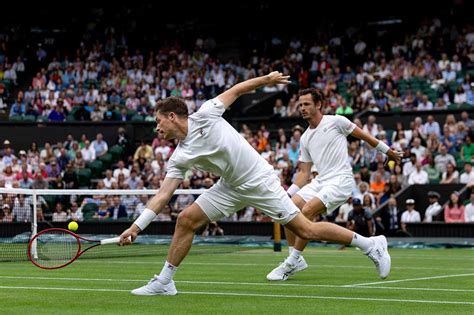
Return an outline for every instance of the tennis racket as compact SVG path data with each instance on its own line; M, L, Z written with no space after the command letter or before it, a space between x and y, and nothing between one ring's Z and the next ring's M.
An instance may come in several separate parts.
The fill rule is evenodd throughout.
M101 245L114 244L118 244L120 241L120 237L109 238L100 240L91 240L80 236L68 230L60 228L49 228L38 233L29 241L28 248L28 259L36 266L43 269L57 269L65 267L73 262L88 250Z

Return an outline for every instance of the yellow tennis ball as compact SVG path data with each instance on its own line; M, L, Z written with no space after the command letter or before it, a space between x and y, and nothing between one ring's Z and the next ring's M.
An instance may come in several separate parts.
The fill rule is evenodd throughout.
M390 170L393 170L395 166L395 161L392 160L388 162L388 166Z
M68 225L68 229L71 231L76 231L78 228L78 223L74 221L71 221Z

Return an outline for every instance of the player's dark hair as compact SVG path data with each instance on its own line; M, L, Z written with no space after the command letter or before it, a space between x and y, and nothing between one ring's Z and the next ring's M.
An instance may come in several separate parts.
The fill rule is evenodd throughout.
M188 116L188 109L186 104L182 99L177 97L171 96L157 102L156 107L156 111L160 113L161 114L168 114L172 112L176 114L177 116L187 118Z
M308 89L303 89L299 90L297 98L298 101L299 97L304 95L311 94L313 101L316 105L319 102L321 102L321 105L324 105L325 99L325 97L321 90L316 88L306 88Z

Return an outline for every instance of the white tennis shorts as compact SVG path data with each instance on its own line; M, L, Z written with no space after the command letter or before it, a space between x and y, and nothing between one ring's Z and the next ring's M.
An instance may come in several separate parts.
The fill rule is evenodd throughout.
M273 175L252 189L241 189L229 186L224 181L220 180L212 187L207 191L199 196L195 202L199 205L211 221L216 221L224 217L229 216L242 209L246 206L251 206L261 211L278 223L285 224L292 220L300 211L298 207L293 203L282 187L278 177Z
M326 207L328 213L330 213L346 202L348 198L352 195L352 191L354 186L354 180L352 176L337 176L328 181L321 182L317 180L317 177L308 184L306 185L296 193L306 202L308 202L317 197Z

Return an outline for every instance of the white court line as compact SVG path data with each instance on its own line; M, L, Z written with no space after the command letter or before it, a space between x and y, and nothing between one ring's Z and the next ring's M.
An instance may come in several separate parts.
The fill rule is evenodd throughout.
M442 276L424 277L407 279L393 280L376 282L364 283L357 284L347 285L344 287L352 287L369 285L382 284L395 283L411 281L418 281L425 280L440 279L444 278L461 277L474 276L474 272L469 274L464 274L444 275Z
M309 284L285 283L272 283L268 282L264 283L258 282L229 282L205 281L177 280L176 283L197 284L226 285L258 286L306 287L344 288L347 288L352 286L342 285ZM18 276L0 276L0 279L21 279L44 280L74 281L122 282L144 282L149 281L144 279L122 279L100 278L81 278L59 277L40 277ZM352 288L363 289L377 289L400 290L434 291L451 292L474 292L474 290L464 289L424 288L412 288L390 287L377 287L355 286Z
M179 291L179 294L200 295L231 296L258 297L280 298L303 299L341 300L354 300L374 302L381 302L414 303L437 304L474 305L474 302L466 301L444 301L424 300L398 299L376 298L341 297L327 296L299 295L260 294L248 293L222 292L191 291L190 291ZM1 289L37 290L48 290L71 291L80 291L103 292L129 292L129 290L119 289L86 288L74 288L52 287L37 287L15 286L0 286Z
M182 265L205 265L228 266L276 266L276 264L244 263L236 263L214 262L186 262ZM315 263L314 265L317 269L318 267L325 268L333 268L362 269L371 269L375 268L371 264L369 260L367 260L368 264L367 266L347 265L340 265L336 264L332 265L323 265ZM405 267L402 266L398 267L392 267L392 269L415 270L450 270L455 271L470 270L474 270L474 268L456 268L416 267ZM107 264L136 264L151 265L155 265L158 263L151 261L138 261L132 260L130 261L108 261ZM79 260L83 263L102 264L105 262L85 258Z
M474 260L474 252L472 255L473 257L452 257L429 255L395 255L394 258L399 259L405 258L425 260L424 259L434 260L432 259L441 260L445 260L449 261L454 260L463 260L461 261L470 260ZM361 253L354 252L354 254L350 252L343 252L339 255L332 255L328 255L323 252L320 253L316 252L304 252L303 256L313 257L328 258L352 258L359 257L363 258L365 256ZM221 254L217 253L211 255L236 256L277 256L282 253L267 253L269 254L261 253L252 253L248 251L242 253L231 253ZM388 251L392 254L394 253ZM285 257L287 256L285 253Z
M427 259L432 260L432 259L449 261L454 260L474 260L474 251L471 249L460 249L459 252L472 254L471 255L461 256L455 256L439 255L435 254L431 255L425 253L429 253L430 249L423 250L423 254L413 248L413 252L417 252L420 254L404 254L398 255L398 248L389 248L389 251L394 254L394 258L399 259L410 258L423 260ZM356 249L352 250L350 249L343 251L325 249L319 249L316 247L309 247L304 253L303 255L309 257L326 258L351 258L358 257L363 258L365 257L361 251ZM206 255L221 256L259 256L266 257L271 256L275 257L279 256L284 257L288 256L286 249L281 252L274 252L270 249L263 250L261 249L235 251L226 253L220 252L214 253L208 249L205 252ZM195 254L200 254L198 245L194 245L192 249L196 249ZM162 255L167 253L167 249L156 253L158 255ZM452 253L450 249L446 249L446 252ZM155 245L158 246L164 246L169 247L169 245Z

